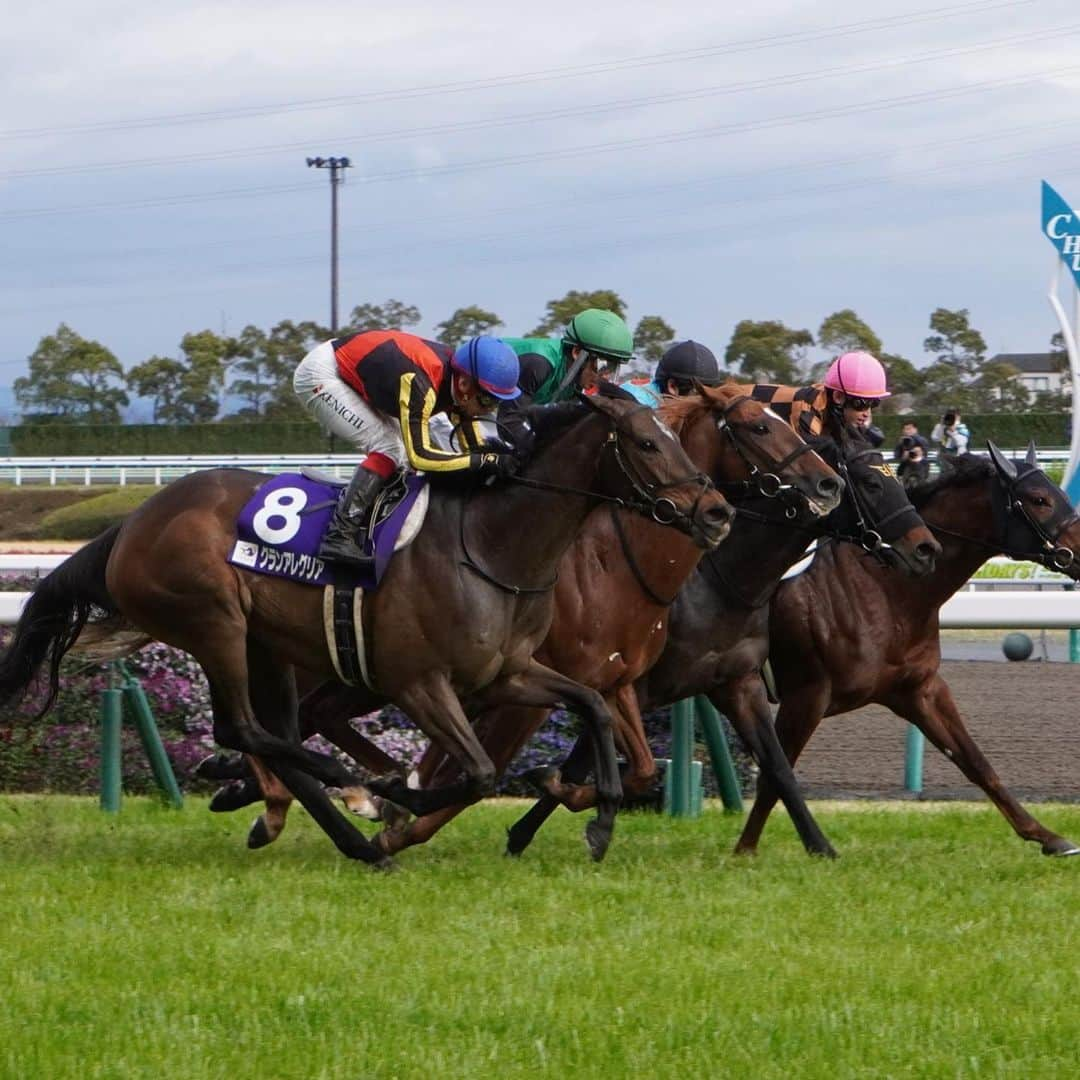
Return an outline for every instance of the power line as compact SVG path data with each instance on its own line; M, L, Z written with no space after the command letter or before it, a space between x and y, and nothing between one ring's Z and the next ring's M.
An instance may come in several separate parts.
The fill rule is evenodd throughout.
M970 45L933 50L925 53L867 64L799 72L766 78L663 94L615 100L584 107L576 105L559 109L369 133L362 136L365 146L405 138L452 134L537 122L550 122L571 117L584 117L634 108L644 108L796 85L883 71L965 55L970 55L1050 38L1060 39L1080 32L1079 22ZM0 172L0 180L106 172L145 167L159 167L242 159L302 149L310 144L310 139L296 142L158 157L69 165L49 166ZM327 141L345 141L349 136L336 136Z
M354 105L370 104L580 77L747 52L944 20L1029 5L1038 0L995 0L991 3L973 2L863 20L823 29L812 29L691 49L648 54L630 58L470 80L424 85L396 90L369 91L363 94L311 99L128 119L0 131L0 140L32 139L67 134L88 134L269 116L286 112L319 110Z
M644 137L467 162L419 170L409 169L369 175L360 179L362 183L369 184L420 177L431 178L485 169L500 168L643 148L648 149L701 139L881 111L934 101L942 101L984 92L1033 84L1053 76L1072 73L1080 69L1075 66L1045 70L1018 77L969 84L964 86L774 117L702 128L698 127ZM0 220L16 220L57 214L114 209L160 207L220 199L283 193L302 189L300 185L280 185L140 200L100 203L69 207L50 207L0 213Z

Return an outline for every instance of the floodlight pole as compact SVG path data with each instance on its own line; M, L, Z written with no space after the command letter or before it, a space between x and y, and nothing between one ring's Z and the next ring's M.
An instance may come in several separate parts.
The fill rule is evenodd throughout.
M334 158L310 157L306 159L307 166L321 169L329 169L330 175L331 199L331 332L335 334L339 327L338 318L338 197L337 192L338 186L344 182L344 170L352 166L350 161L347 157Z

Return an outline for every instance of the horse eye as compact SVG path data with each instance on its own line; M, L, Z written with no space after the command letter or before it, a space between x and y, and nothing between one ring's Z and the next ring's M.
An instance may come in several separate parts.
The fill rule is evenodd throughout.
M769 430L768 425L763 422L761 422L754 425L753 430L755 434L762 435L768 434Z
M1046 507L1050 505L1049 500L1042 496L1033 496L1031 500L1034 505L1042 507Z
M645 451L653 452L657 450L657 445L651 440L646 439L639 444L641 449Z

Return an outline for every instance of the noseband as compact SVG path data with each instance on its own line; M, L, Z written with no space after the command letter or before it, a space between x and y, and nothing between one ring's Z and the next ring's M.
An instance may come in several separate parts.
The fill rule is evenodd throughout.
M782 473L795 461L806 452L815 452L827 439L804 440L793 450L783 458L773 459L766 453L759 451L768 471L763 472L749 457L738 436L737 427L747 421L732 421L729 415L736 407L746 401L756 401L749 395L739 395L723 408L716 423L717 429L727 435L733 448L749 470L749 480L722 482L717 485L720 489L732 489L739 485L744 493L752 488L765 498L776 498L791 492L797 492L796 485L783 482ZM784 515L791 521L799 514L797 508L789 503Z
M1049 479L1039 469L1033 469L1014 479L1008 479L999 472L1000 484L993 489L993 505L996 528L1002 540L1001 548L1010 556L1040 563L1050 569L1061 571L1069 569L1076 562L1073 551L1059 543L1060 536L1080 519L1080 513L1073 512L1066 515L1060 511L1045 525L1032 516L1018 494L1021 485L1034 475L1039 473L1049 485ZM1013 552L1008 549L1014 545L1009 544L1010 519L1012 515L1031 530L1040 546L1036 552Z

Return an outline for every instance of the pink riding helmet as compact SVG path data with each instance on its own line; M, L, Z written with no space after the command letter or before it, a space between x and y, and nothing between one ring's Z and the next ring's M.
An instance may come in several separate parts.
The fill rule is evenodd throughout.
M890 393L887 389L886 374L880 362L872 355L862 350L843 354L832 363L824 379L824 385L831 389L839 390L850 396L877 399L888 397Z

